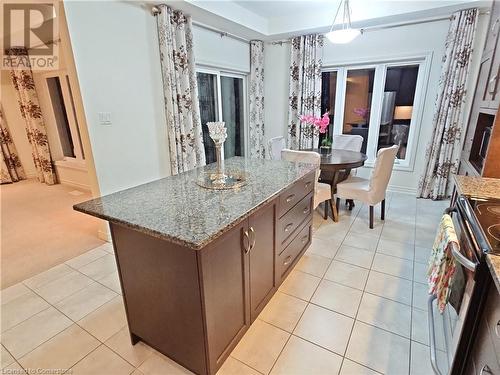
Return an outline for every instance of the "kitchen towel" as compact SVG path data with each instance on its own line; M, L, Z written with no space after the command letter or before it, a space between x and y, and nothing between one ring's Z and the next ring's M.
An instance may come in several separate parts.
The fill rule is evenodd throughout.
M436 237L432 249L431 255L429 261L428 276L429 294L436 295L439 310L442 314L449 298L451 284L452 284L456 266L454 258L451 252L452 245L459 246L452 219L450 215L446 214L441 219Z

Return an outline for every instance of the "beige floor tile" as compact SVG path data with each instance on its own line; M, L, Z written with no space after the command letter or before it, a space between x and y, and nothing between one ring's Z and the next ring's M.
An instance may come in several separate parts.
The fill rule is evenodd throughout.
M112 273L117 272L116 264L114 255L108 254L104 256L80 268L79 267L79 271L91 278L95 280L100 280Z
M413 308L412 317L412 326L411 339L425 345L429 345L429 336L428 317L428 313L429 312ZM444 334L439 332L444 332L443 324L443 316L435 314L434 319L435 323L436 335L436 345L437 349L442 350L446 350L445 343Z
M345 358L343 362L342 367L340 373L340 375L376 375L380 373L356 363L346 358Z
M2 368L2 374L22 375L28 374L26 372L18 362L13 362L7 366Z
M279 357L271 372L272 375L301 375L306 374L315 375L338 374L342 363L342 357L338 355L295 336L292 336L286 345Z
M45 284L35 290L37 293L50 303L54 304L76 292L94 283L94 281L86 276L76 271L71 271L71 272L55 280Z
M414 263L414 272L413 277L415 282L424 283L422 284L427 284L428 277L427 276L427 272L428 268L427 264L418 263Z
M383 297L402 303L409 305L411 305L412 291L412 282L409 280L371 270L366 285L365 291Z
M2 334L2 343L15 358L20 358L44 342L68 327L72 324L71 320L52 307L49 308L35 315Z
M354 220L353 224L350 229L350 233L369 234L369 235L378 237L380 234L385 223L379 219L379 215L375 215L373 229L369 229L369 220L368 216L359 216Z
M343 356L348 342L354 320L345 316L323 308L310 304L306 309L293 334L312 342L336 353Z
M279 289L281 291L285 293L307 301L309 301L317 287L321 279L312 275L304 273L299 271L293 270L288 276L282 284Z
M276 326L288 332L292 332L305 309L307 305L306 301L297 298L278 291L259 315L259 319Z
M15 360L12 356L2 344L1 349L0 368L2 368L2 369L7 366L8 366L14 362L15 362Z
M130 374L133 375L143 375L145 374L138 369L136 369Z
M423 247L415 246L415 262L422 263L427 265L428 263L431 251L431 247Z
M340 284L344 285L358 289L363 290L370 270L356 266L346 263L333 260L328 269L324 277L325 279L336 282Z
M17 298L7 303L2 305L1 324L1 330L4 332L43 310L49 307L49 304L33 292L29 292L20 296Z
M36 275L22 282L32 289L38 288L47 283L55 280L73 271L72 269L64 264L60 264L46 271Z
M311 300L311 302L320 306L334 311L354 318L356 314L363 293L362 291L327 280L322 280Z
M383 229L381 233L381 238L392 240L398 242L413 244L415 243L415 226L410 224L400 223L396 225L390 225L386 224Z
M314 233L314 237L319 239L330 240L332 239L336 241L343 240L347 233L350 225L337 223L333 223L330 221L327 223L322 224L320 228Z
M431 366L430 358L430 354L429 347L412 341L411 346L411 358L410 375L424 375L435 374ZM438 351L437 356L438 366L441 373L444 374L448 373L448 367L445 352Z
M377 252L413 261L414 257L414 245L412 244L397 242L389 239L381 238L378 244L377 248Z
M217 375L260 375L260 373L250 367L230 356L226 360L222 366L216 374Z
M288 339L291 335L284 331L262 321L256 320L233 351L231 355L242 362L262 373L268 374Z
M54 305L58 309L73 320L77 321L107 302L117 296L117 294L109 289L99 284L94 284L88 287L87 287L72 295L67 297Z
M188 370L167 357L156 351L138 368L145 375L161 375L165 374L172 375L192 375L193 373Z
M118 272L114 272L99 280L99 282L119 294L122 294Z
M25 369L31 369L30 372L39 369L69 369L84 357L100 345L99 341L86 332L75 324L69 327L18 360Z
M358 321L357 320L354 327L346 354L346 357L358 363L382 373L389 375L393 374L396 375L407 374L409 366L410 352L410 340L406 339L402 337Z
M332 259L321 256L315 254L311 254L305 253L301 258L297 264L295 268L296 270L310 274L318 277L322 277L326 271Z
M410 338L411 323L411 307L397 302L370 294L365 293L362 298L357 317L358 320L403 336L409 338Z
M410 280L412 280L413 276L413 262L408 260L386 255L378 253L375 256L372 267L373 270L384 273L403 278Z
M86 316L82 319L78 321L78 324L101 341L104 342L123 328L127 323L126 314L122 298L120 295L110 301L104 304Z
M340 261L344 262L369 269L371 265L374 255L374 253L368 250L363 249L344 245L342 245L339 249L334 259Z
M97 248L91 250L85 253L66 262L67 265L73 268L78 269L104 256L110 253L104 251L101 247L97 247Z
M153 353L153 349L148 346L142 342L138 342L137 344L133 345L131 344L129 332L128 327L124 327L118 332L106 341L105 344L134 366L138 367Z
M341 239L333 238L329 240L321 239L322 238L317 238L313 236L312 242L306 253L319 255L328 258L333 258L335 255L342 241Z
M12 301L13 300L26 294L32 293L31 290L22 283L18 283L18 284L13 285L0 291L1 305L3 305Z
M96 374L119 375L126 375L131 373L134 371L134 367L132 366L107 347L105 345L101 345L87 356L75 365L71 370L71 375L92 375Z
M358 233L354 233L350 232L352 233L348 233L343 243L344 246L348 246L352 247L359 248L371 251L375 251L377 247L378 239L377 235L364 234ZM370 229L368 227L367 231Z
M413 295L412 306L422 310L427 311L428 300L429 298L428 290L428 286L424 284L418 283L413 283Z
M111 254L114 254L114 250L113 245L111 242L107 242L101 245L96 248L97 249L103 250Z
M430 248L428 249L432 248L436 234L435 232L427 230L420 230L417 228L415 239L415 245L421 247Z

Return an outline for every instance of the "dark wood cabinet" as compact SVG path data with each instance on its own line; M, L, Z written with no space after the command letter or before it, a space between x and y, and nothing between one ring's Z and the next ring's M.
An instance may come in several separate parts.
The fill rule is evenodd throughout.
M188 369L198 374L215 374L276 291L285 276L295 265L311 243L312 205L315 171L302 178L201 249L194 249L173 243L114 223L110 224L132 342L143 341Z

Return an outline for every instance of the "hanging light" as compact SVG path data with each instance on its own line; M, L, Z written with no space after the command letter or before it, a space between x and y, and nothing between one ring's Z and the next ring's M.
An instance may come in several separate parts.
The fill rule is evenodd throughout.
M337 44L344 44L349 43L357 37L363 32L359 29L352 28L351 23L349 0L341 0L331 27L330 31L325 35L331 42ZM333 30L338 14L343 4L342 28L337 30Z

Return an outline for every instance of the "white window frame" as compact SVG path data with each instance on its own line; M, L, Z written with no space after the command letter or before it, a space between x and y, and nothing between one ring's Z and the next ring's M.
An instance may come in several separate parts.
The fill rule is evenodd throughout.
M419 69L414 99L412 116L405 159L396 159L394 169L408 171L413 171L416 157L417 145L422 123L422 119L432 59L432 52L426 52L415 55L403 55L386 58L370 58L365 61L340 63L324 66L321 72L337 72L336 95L334 114L333 134L342 134L346 95L347 76L348 70L369 69L375 69L372 100L370 111L370 129L368 136L366 153L368 158L364 166L373 167L376 158L380 120L387 67L411 65L419 65Z
M73 151L76 157L64 156L61 148L62 161L66 161L83 163L85 161L82 142L76 118L76 112L70 91L68 79L69 76L66 70L57 70L59 71L43 73L40 77L43 79L44 88L47 100L50 104L50 115L53 121L48 122L53 124L54 130L53 128L54 134L58 134L59 147L60 145L60 135L55 120L53 109L54 108L50 94L47 79L50 78L59 78L63 100L70 130L70 134L73 144Z
M222 114L222 103L221 80L221 76L225 77L238 78L242 79L243 85L243 109L244 117L243 121L244 141L243 149L245 157L249 155L249 149L248 151L249 143L248 141L249 137L249 131L248 120L249 116L248 111L248 103L247 80L248 75L246 72L224 69L218 69L213 67L209 67L201 65L197 65L195 71L199 73L211 74L216 76L217 88L217 113L218 121L224 121Z

